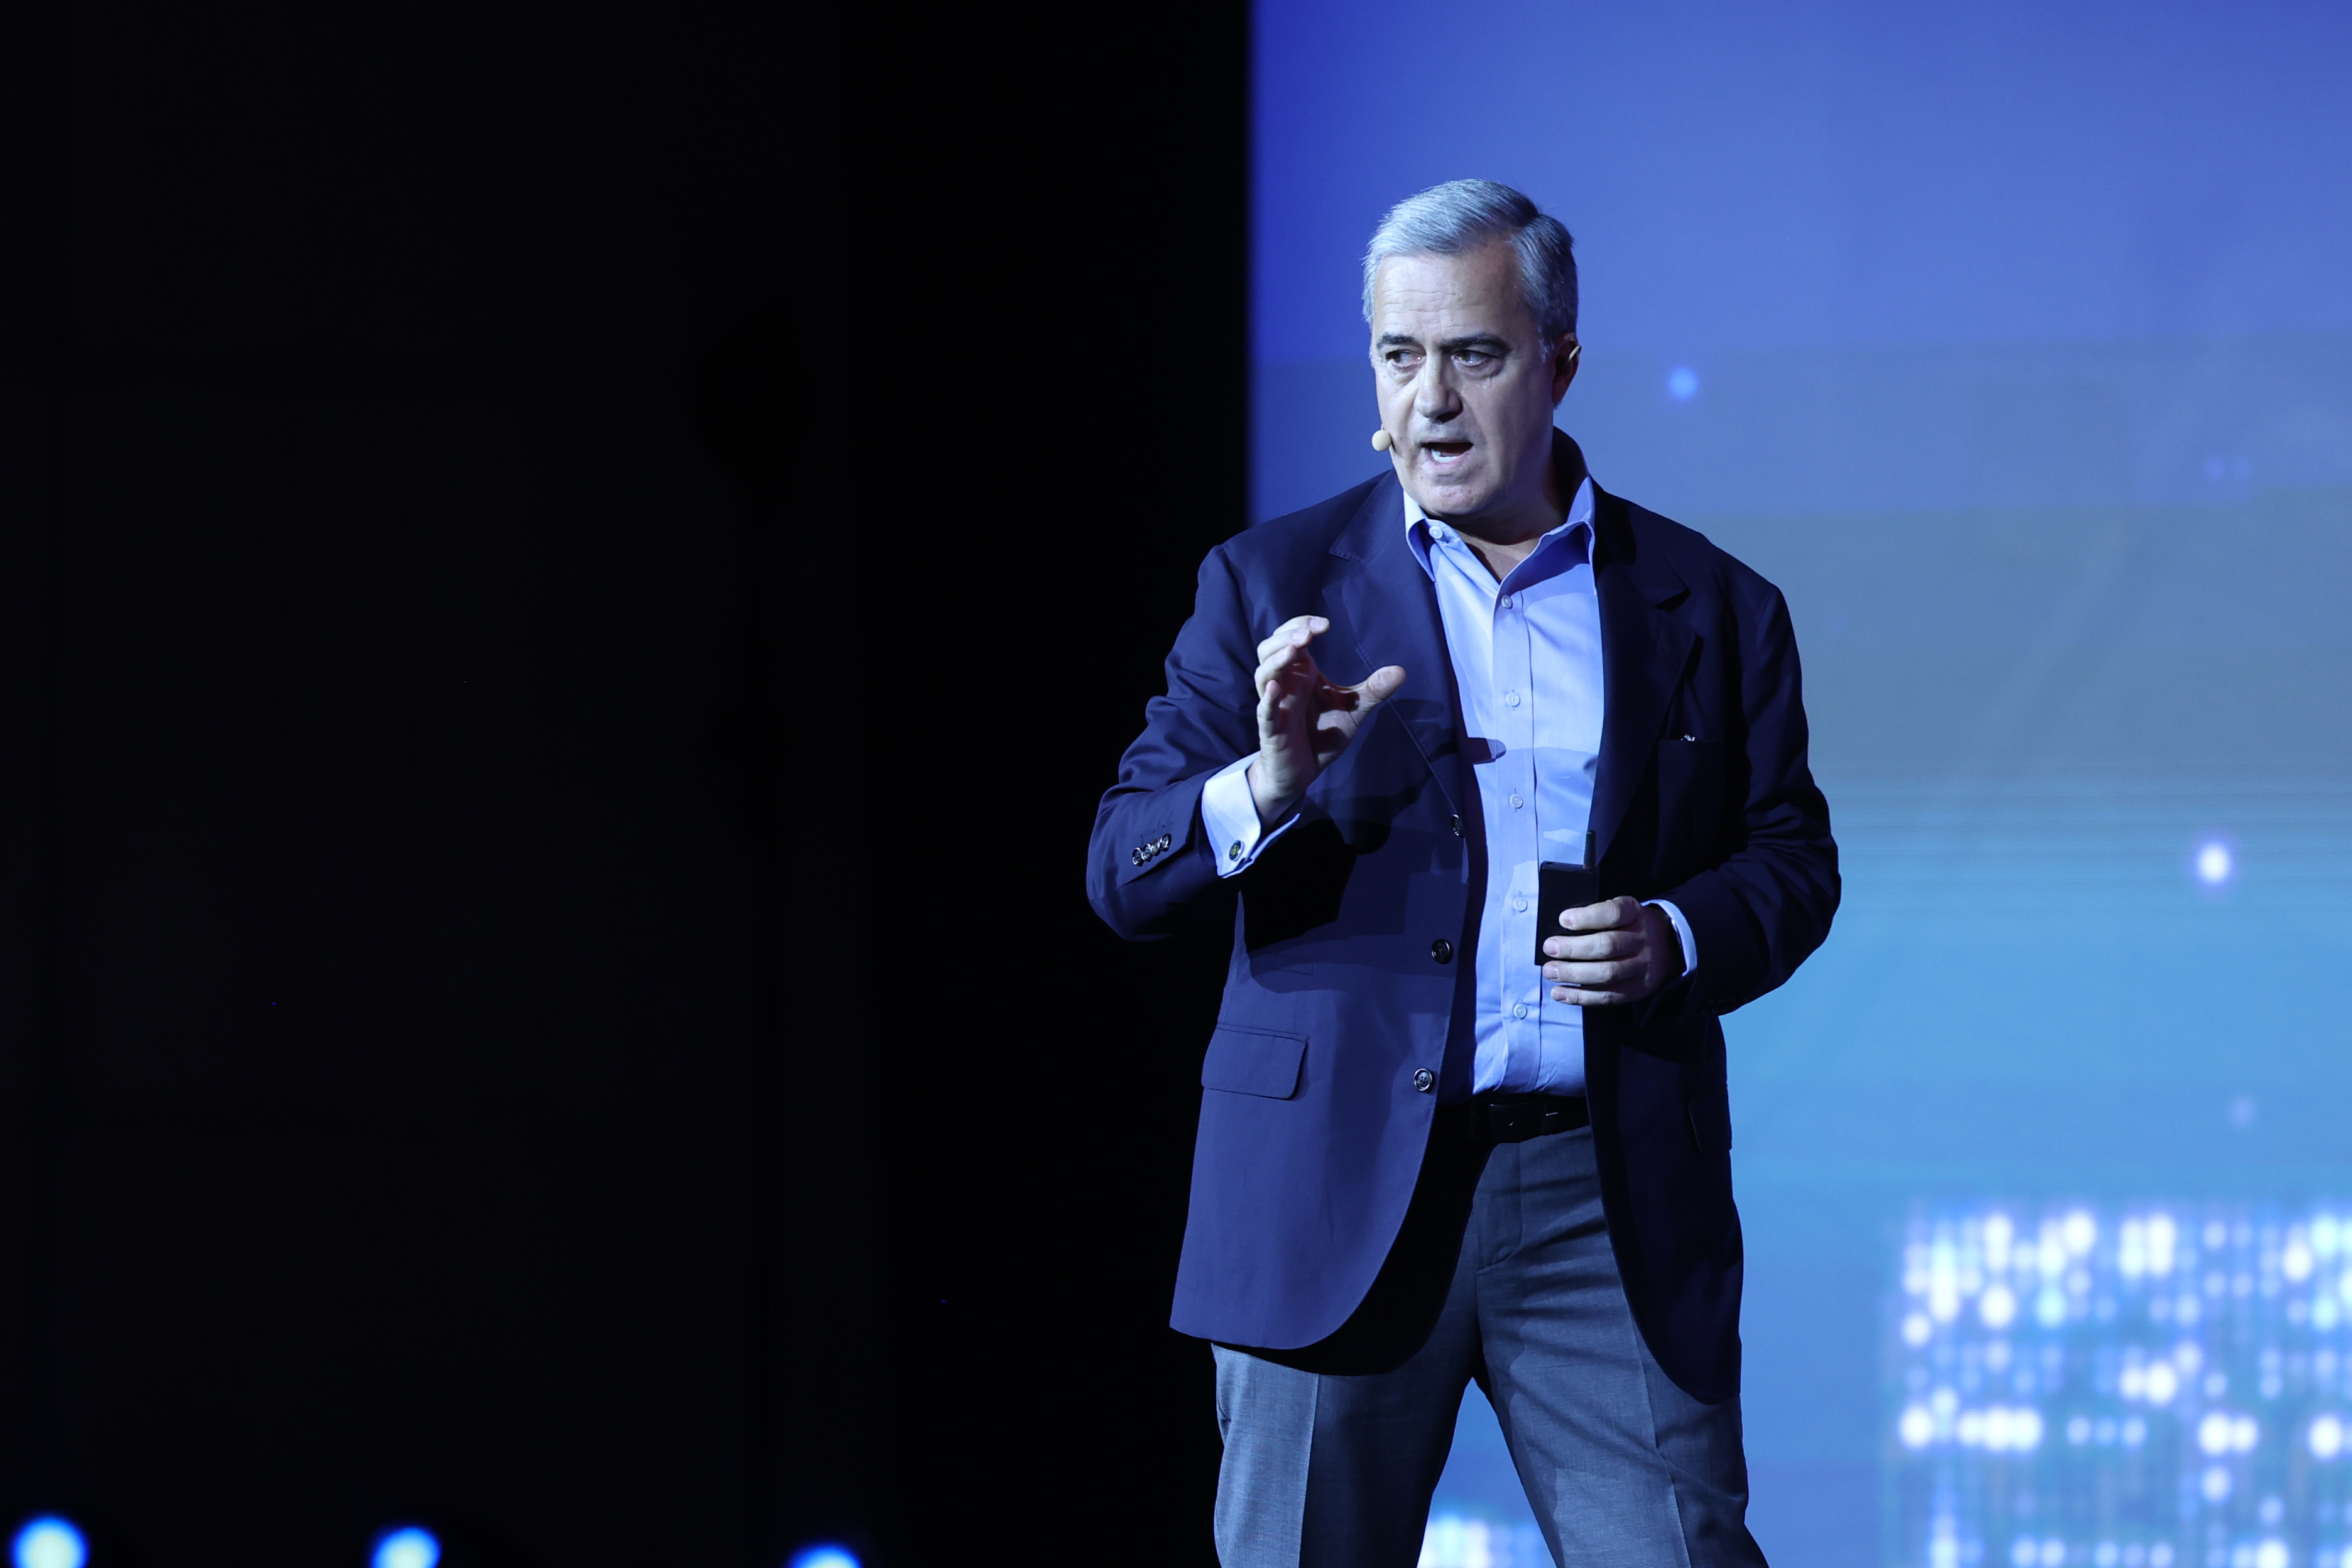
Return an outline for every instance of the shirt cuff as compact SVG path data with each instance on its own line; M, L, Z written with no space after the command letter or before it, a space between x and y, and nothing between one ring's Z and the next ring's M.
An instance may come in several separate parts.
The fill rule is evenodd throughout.
M1680 944L1684 961L1682 977L1687 977L1695 972L1696 962L1695 940L1687 920L1676 905L1667 900L1648 900L1652 907L1658 909L1673 927Z
M1214 854L1219 876L1231 877L1250 867L1262 850L1299 819L1295 812L1271 832L1263 831L1246 775L1247 768L1255 759L1255 754L1242 757L1213 775L1202 788L1200 808L1202 824Z

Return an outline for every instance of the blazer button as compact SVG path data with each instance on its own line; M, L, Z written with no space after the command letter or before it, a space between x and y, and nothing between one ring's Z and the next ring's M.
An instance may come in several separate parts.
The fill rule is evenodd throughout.
M1457 837L1463 837L1465 832L1460 816L1454 816L1450 818L1451 832Z
M1440 938L1433 942L1430 951L1431 956L1434 962L1442 965L1449 963L1454 955L1454 946L1447 939Z
M1415 1070L1412 1079L1413 1085L1418 1091L1425 1093L1432 1092L1436 1083L1436 1075L1431 1069L1424 1068Z

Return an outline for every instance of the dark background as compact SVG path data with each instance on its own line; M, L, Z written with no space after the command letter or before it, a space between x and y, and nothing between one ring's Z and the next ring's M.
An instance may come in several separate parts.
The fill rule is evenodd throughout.
M359 1563L383 1524L423 1521L467 1563L771 1563L818 1534L851 1540L875 1563L1204 1560L1216 1448L1205 1351L1163 1327L1214 966L1201 953L1123 949L1080 895L1085 826L1187 603L1199 555L1244 521L1246 12L1225 4L1125 32L1073 10L922 24L844 9L61 4L0 17L0 1507L63 1509L93 1533L93 1563Z

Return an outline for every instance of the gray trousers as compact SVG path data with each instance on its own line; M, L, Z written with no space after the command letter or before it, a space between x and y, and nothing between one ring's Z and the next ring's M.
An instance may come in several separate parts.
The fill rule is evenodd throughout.
M1371 1299L1334 1341L1298 1353L1215 1348L1216 1403L1224 1446L1213 1524L1223 1568L1413 1568L1466 1384L1475 1378L1489 1397L1546 1542L1564 1568L1763 1567L1763 1557L1744 1524L1748 1489L1738 1399L1703 1405L1659 1371L1633 1322L1606 1234L1589 1128L1455 1154L1435 1141L1411 1218ZM1388 1319L1386 1333L1363 1332L1368 1316Z

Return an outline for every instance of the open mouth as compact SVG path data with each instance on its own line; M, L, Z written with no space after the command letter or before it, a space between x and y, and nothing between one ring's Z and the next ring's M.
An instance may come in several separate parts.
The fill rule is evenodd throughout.
M1472 444L1466 441L1439 441L1422 443L1422 449L1433 462L1442 466L1449 466L1458 462L1468 455Z

